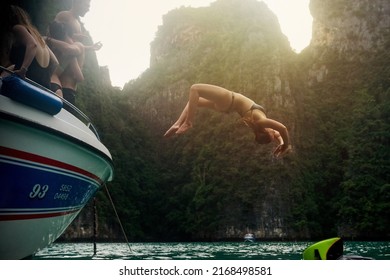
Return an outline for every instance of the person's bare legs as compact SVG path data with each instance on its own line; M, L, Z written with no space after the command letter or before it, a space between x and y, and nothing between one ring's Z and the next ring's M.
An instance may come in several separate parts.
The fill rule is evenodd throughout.
M187 117L188 111L188 103L187 103L180 116L178 120L168 129L164 135L164 137L170 137L175 134L180 127L184 122Z
M194 116L195 116L196 110L198 106L199 97L199 93L197 87L193 85L190 89L189 97L189 101L187 104L186 109L187 109L185 117L179 128L176 132L176 134L180 134L185 133L188 129L192 128L192 124Z
M189 100L181 114L179 118L164 135L164 137L169 137L173 135L174 134L181 134L188 130L188 129L192 127L192 120L195 114L197 105L199 100L199 96L197 88L194 85L190 87Z
M187 104L179 118L164 135L165 137L169 137L175 134L182 134L184 133L193 126L193 120L195 116L198 107L203 107L220 111L226 110L231 104L231 92L223 88L216 86L204 84L195 84L191 86L189 96L189 100Z

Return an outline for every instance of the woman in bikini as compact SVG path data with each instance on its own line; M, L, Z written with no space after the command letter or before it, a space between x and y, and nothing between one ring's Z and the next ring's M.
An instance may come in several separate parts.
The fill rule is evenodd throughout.
M275 157L280 157L292 151L288 130L283 124L267 117L264 108L242 94L231 91L221 87L207 84L195 84L190 87L189 100L177 121L172 125L164 135L164 137L168 137L182 134L192 127L197 107L203 107L226 113L232 112L236 112L241 116L243 121L254 131L256 143L265 144L275 141L278 145L274 152Z
M11 5L7 5L1 12L1 17L5 18L2 32L1 33L2 40L4 39L1 51L5 53L4 57L6 57L5 61L3 62L7 68L22 78L28 78L47 88L50 88L50 77L58 65L58 61L54 54L48 47L41 36L36 27L32 24L29 16L25 10L17 6Z

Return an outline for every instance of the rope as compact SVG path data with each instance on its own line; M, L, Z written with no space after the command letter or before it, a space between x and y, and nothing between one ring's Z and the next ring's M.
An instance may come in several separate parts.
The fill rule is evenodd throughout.
M130 245L128 240L124 229L118 214L115 206L112 199L110 194L106 183L104 183L104 186L105 188L109 199L115 213L123 234L127 244L129 248L129 251L132 252Z
M93 256L96 256L97 252L97 219L96 199L96 195L93 199L93 232L94 248L94 252Z

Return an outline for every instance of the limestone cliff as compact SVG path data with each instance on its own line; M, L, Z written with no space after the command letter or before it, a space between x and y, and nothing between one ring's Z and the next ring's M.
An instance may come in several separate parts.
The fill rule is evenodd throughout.
M388 41L390 21L390 2L385 0L334 0L332 1L310 0L310 10L313 17L313 35L311 43L311 48L322 48L337 49L341 55L349 55L353 58L353 54L378 52L386 50L386 42Z
M343 60L367 62L374 56L387 51L390 32L390 2L385 0L336 0L330 1L310 0L310 10L313 17L313 23L312 38L309 51L312 55L313 66L309 74L309 85L313 85L313 82L320 82L324 80L329 70L326 64L327 58L332 54Z

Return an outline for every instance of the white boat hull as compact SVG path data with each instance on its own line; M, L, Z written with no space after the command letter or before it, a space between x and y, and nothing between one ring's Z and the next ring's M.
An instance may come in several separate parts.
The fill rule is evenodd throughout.
M77 212L57 217L39 219L37 218L25 220L3 221L1 222L2 232L2 236L1 249L0 253L3 259L20 259L28 257L52 243L64 232L68 225L72 222L79 212L78 210Z
M53 242L60 236L102 185L113 178L113 169L111 155L87 126L64 109L54 117L0 95L0 259L21 259L30 256Z

